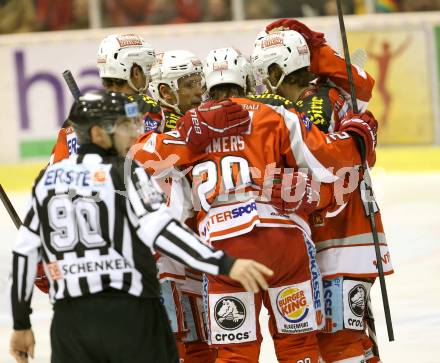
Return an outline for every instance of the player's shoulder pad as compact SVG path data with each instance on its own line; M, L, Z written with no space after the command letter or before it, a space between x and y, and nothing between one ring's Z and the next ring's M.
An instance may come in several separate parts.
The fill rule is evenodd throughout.
M252 95L248 96L248 98L254 101L274 106L283 106L288 109L294 108L295 104L291 101L281 96L275 94L267 93L262 93L264 94L256 95Z
M296 108L300 111L307 115L312 122L323 132L327 132L330 125L333 110L333 106L329 96L329 92L331 87L326 86L322 86L317 89L316 93L311 94L303 99L296 102Z
M160 113L161 111L160 105L153 99L149 96L145 94L133 94L135 95L130 95L129 94L128 99L133 102L137 102L139 107L139 111L144 114L148 112L153 113Z

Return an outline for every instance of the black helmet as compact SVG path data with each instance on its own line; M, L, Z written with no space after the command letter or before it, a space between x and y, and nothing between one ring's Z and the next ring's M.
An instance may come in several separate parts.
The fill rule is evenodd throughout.
M114 123L121 117L134 117L138 116L138 107L136 102L130 102L130 101L125 94L100 90L86 93L73 103L69 115L69 120L76 126L82 128L88 128L95 124Z

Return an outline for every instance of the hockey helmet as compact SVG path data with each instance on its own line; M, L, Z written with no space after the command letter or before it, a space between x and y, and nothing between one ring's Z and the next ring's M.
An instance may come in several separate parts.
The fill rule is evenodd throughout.
M151 77L149 89L154 98L164 104L175 109L179 112L178 108L179 100L177 92L179 88L178 81L180 79L195 74L203 74L203 68L201 60L192 53L192 52L184 50L171 50L157 55L156 62L151 69L150 73ZM176 105L171 105L164 100L160 93L159 89L161 84L165 84L169 86L175 95L177 100Z
M133 89L130 78L132 65L137 64L148 78L151 67L155 61L155 52L154 48L138 35L134 34L128 34L120 35L112 34L103 39L99 47L97 59L97 63L99 74L101 78L113 78L126 80Z
M221 84L235 84L243 88L246 93L247 83L253 79L252 74L252 68L249 62L237 49L230 47L227 48L222 48L211 50L206 59L204 66L204 71L207 89L209 92L212 87Z
M310 52L304 37L298 32L291 30L285 30L268 33L264 31L259 34L254 44L254 48L251 58L251 62L255 73L263 80L267 80L274 93L284 79L285 76L299 69L310 66ZM282 71L282 75L276 86L272 85L269 81L269 67L273 64L277 64Z
M72 105L69 115L69 119L73 124L76 127L86 130L90 129L93 125L98 124L102 125L110 130L120 118L135 118L139 117L138 106L137 102L130 102L126 95L121 93L117 93L100 90L98 91L91 91L79 97Z

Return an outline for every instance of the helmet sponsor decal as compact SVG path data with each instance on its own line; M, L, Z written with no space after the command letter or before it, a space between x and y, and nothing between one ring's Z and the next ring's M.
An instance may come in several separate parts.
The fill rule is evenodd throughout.
M223 61L221 62L214 62L213 65L213 70L216 71L227 70L228 68L228 63L227 61Z
M277 34L270 35L262 39L261 48L268 48L283 45L284 41L284 39L282 33L275 33Z
M194 66L201 66L202 64L201 60L198 58L193 58L192 57L191 62Z
M97 58L97 63L100 64L105 64L107 61L107 56L105 55L99 54Z
M142 40L138 35L132 34L126 34L117 37L117 40L121 48L131 47L136 46L142 46L143 44Z
M305 45L301 46L297 47L297 48L299 55L305 55L309 54L309 50L307 46L308 45Z

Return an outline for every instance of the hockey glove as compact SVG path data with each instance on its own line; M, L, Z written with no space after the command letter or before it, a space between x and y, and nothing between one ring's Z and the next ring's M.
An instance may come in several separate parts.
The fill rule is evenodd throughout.
M272 187L272 192L270 202L275 209L281 214L288 215L293 213L303 215L309 215L315 210L319 202L319 192L313 189L311 183L312 179L307 174L299 172L292 172L294 173L279 174L274 177L274 181L279 180L279 183L274 183Z
M42 262L39 262L37 268L37 274L34 282L35 284L42 292L47 294L49 291L49 282L44 270Z
M375 158L375 149L377 142L377 133L378 123L374 116L368 109L365 113L361 114L355 114L348 116L342 120L340 126L339 131L343 132L347 132L353 136L357 136L356 140L363 143L364 148L365 146L365 155L371 166L371 160ZM359 146L362 148L362 145Z
M210 143L213 139L226 136L239 135L249 130L250 122L250 117L248 111L245 111L240 105L228 100L219 102L215 101L211 101L204 103L197 108L187 111L184 116L179 119L177 123L177 129L182 137L193 151L203 151Z
M286 29L293 30L301 34L305 39L311 52L315 48L319 47L326 42L325 38L323 33L313 31L304 24L294 19L288 19L280 19L273 22L266 26L266 31L268 32L271 30L278 28L282 28Z

